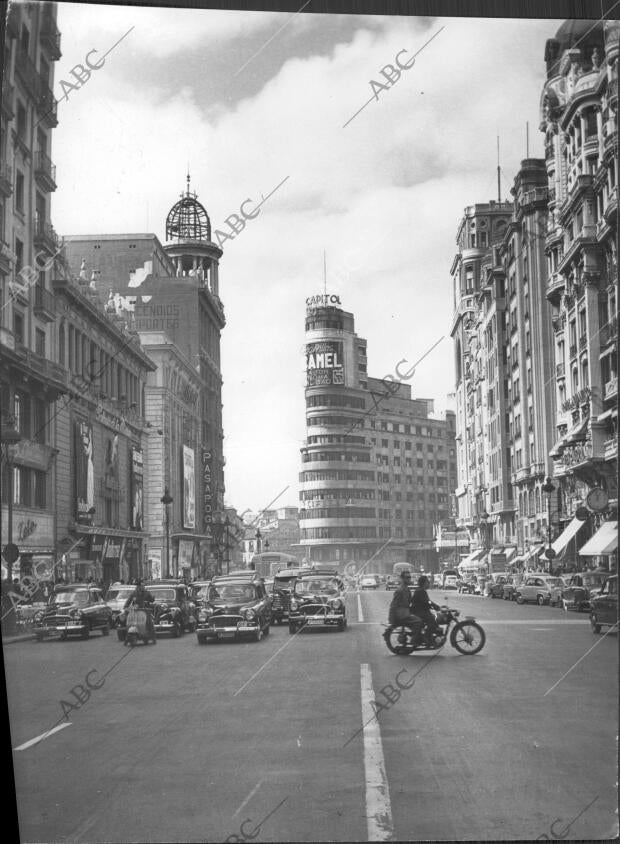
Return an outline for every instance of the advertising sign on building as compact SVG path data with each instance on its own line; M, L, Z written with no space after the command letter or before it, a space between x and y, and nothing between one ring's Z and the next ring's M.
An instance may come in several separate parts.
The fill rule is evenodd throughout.
M131 453L131 476L130 480L131 498L131 517L130 524L132 529L140 531L143 529L143 458L142 451L136 448L132 448Z
M75 482L76 522L84 524L92 524L92 513L88 512L94 508L94 454L93 431L90 423L76 420L74 429L75 447Z
M186 528L195 528L196 524L195 491L195 475L194 450L185 445L183 447L183 526Z
M155 580L160 579L162 575L162 553L161 549L151 549L148 555L148 559L150 566L150 577Z
M202 454L203 468L203 532L208 539L212 539L212 526L213 518L212 503L213 499L212 478L212 453L208 450L203 450Z
M180 568L191 568L193 561L195 543L190 540L179 540L178 563Z
M306 344L306 360L307 386L334 385L344 385L343 352L343 342L327 340Z

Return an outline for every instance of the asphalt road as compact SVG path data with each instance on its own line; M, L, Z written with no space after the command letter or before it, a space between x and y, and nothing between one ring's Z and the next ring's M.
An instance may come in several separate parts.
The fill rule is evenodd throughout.
M380 638L391 593L348 593L349 628L344 633L314 630L290 637L287 627L275 627L261 643L220 643L199 647L194 635L128 650L112 636L79 641L16 644L4 647L21 840L25 842L149 842L433 840L600 839L616 836L617 634L593 636L585 615L449 593L449 604L477 617L488 633L485 648L475 657L462 656L448 646L433 655L393 656ZM371 700L385 704L375 717ZM447 593L433 591L435 601Z

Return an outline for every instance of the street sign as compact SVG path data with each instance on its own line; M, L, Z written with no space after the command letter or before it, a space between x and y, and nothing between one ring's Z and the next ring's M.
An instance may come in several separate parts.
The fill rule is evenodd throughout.
M586 507L580 506L575 510L575 516L578 520L582 521L586 521L589 516L589 512Z
M12 564L16 562L20 555L18 546L13 543L8 543L3 550L3 557L7 563Z
M547 559L551 560L555 558L556 554L555 550L551 547L550 547L546 549L544 553Z

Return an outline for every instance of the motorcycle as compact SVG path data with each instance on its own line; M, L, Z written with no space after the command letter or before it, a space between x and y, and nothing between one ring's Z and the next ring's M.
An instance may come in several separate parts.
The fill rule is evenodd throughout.
M126 625L117 629L117 636L119 641L123 641L126 646L133 647L140 641L147 645L150 642L156 645L157 641L156 633L153 626L152 619L152 610L145 608L139 608L132 606L126 612ZM149 617L151 617L151 622L149 626Z
M399 655L409 655L415 650L437 650L443 647L449 639L450 645L463 655L475 655L484 647L486 635L482 627L470 615L459 621L460 611L443 605L439 611L435 612L436 621L440 631L431 637L424 628L417 637L409 626L398 624L387 624L383 636L389 650L393 653Z

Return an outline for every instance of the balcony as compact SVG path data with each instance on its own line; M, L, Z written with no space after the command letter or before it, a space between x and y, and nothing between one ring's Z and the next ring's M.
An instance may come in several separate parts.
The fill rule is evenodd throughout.
M12 170L8 163L4 162L0 162L0 195L9 198L13 192L12 175Z
M20 46L16 51L15 70L19 77L25 88L33 99L37 99L40 89L40 76L33 61L32 61L27 52Z
M615 78L608 83L608 102L613 111L616 111L617 107L618 97L618 80L619 79Z
M35 216L34 225L34 235L35 245L47 250L50 255L54 255L58 250L60 242L56 233L51 223Z
M556 364L556 378L564 378L565 376L565 364L563 363L558 363L560 364Z
M40 78L40 91L37 98L37 106L39 111L42 112L41 122L44 122L49 128L55 128L58 124L57 107L57 103L52 92L43 78Z
M39 149L35 156L35 178L41 187L48 192L52 192L56 190L56 167L46 153Z
M607 460L613 459L617 457L618 446L618 442L617 438L613 438L604 442L604 459Z
M55 299L52 293L38 284L34 286L34 314L45 322L53 322L56 317Z
M579 337L579 350L582 351L587 348L587 337L586 335Z
M32 351L23 345L16 342L15 349L21 360L21 365L28 370L28 374L31 380L39 380L46 384L59 394L66 393L68 386L68 373L62 366Z
M605 347L617 339L617 317L615 314L600 330L600 337L601 347Z
M576 357L577 353L577 346L575 342L573 345L572 343L569 349L569 357L572 359Z
M14 88L7 82L2 83L2 94L0 104L0 110L7 120L11 120L14 116Z
M615 396L617 396L617 374L606 383L604 389L604 396L605 400L610 399Z
M62 55L60 46L61 34L52 16L49 13L44 15L42 22L41 33L40 39L42 44L47 50L52 59L56 61L60 59Z
M16 259L16 257L7 243L0 239L0 269L6 273L10 273L12 266Z

